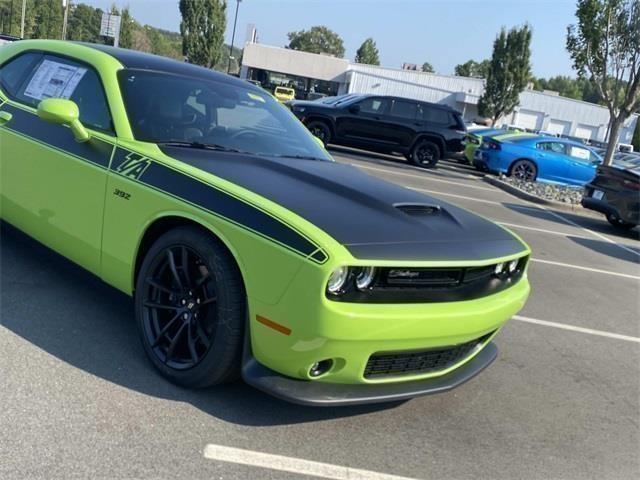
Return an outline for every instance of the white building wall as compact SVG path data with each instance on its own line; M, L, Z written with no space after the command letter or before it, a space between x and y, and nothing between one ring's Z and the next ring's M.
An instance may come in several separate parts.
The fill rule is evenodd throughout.
M322 55L270 46L256 43L247 43L244 48L243 55L243 66L256 68L321 80L333 81L341 83L345 81L345 76L349 66L348 60L326 55Z

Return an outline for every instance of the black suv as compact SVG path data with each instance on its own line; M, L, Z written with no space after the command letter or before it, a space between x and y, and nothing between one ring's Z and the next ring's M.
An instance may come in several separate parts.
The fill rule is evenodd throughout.
M460 114L448 106L418 101L405 98L384 96L348 94L314 101L291 101L286 103L292 111L307 127L312 133L323 141L325 145L329 143L345 145L387 153L399 153L404 155L414 164L424 166L434 166L443 155L449 152L458 152L463 149L462 142L467 131Z

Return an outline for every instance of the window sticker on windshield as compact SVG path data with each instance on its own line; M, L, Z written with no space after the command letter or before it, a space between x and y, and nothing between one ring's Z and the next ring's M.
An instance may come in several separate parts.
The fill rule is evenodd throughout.
M589 150L583 148L577 147L571 147L571 150L570 155L577 158L584 159L589 159L590 155L590 154Z
M265 103L265 99L261 97L261 96L251 92L247 92L247 95L252 99L260 102Z
M64 64L47 59L43 61L30 81L25 90L24 95L39 100L50 98L62 98L67 99L72 96L79 83L88 70L86 68Z

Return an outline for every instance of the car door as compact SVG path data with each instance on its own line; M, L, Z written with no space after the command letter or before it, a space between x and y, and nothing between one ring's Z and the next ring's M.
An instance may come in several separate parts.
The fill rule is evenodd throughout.
M566 144L567 154L569 158L567 171L565 177L565 181L572 184L581 185L591 181L595 175L598 162L595 155L588 149L578 145L570 144Z
M336 119L336 129L338 136L348 143L359 145L394 145L394 140L393 135L389 131L391 124L385 119L390 105L389 99L382 97L369 97L359 102L350 104L343 109L343 114Z
M565 183L570 160L566 153L566 145L558 141L545 141L536 142L534 157L538 170L538 178L541 179Z
M416 134L416 130L421 122L417 120L418 110L418 102L402 99L393 99L391 103L389 114L388 116L390 125L389 133L395 144L408 149L412 144Z
M78 264L95 273L99 273L103 211L108 168L115 142L111 117L101 81L97 72L85 63L45 53L28 52L12 58L0 67L0 87L4 101L0 107L0 192L2 204L2 218ZM87 142L78 143L68 127L42 121L35 112L39 102L46 98L68 98L79 106L80 120L92 136Z

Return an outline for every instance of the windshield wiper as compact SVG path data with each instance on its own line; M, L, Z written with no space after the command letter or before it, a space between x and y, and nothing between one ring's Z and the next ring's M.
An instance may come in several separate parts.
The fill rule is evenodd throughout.
M158 145L174 147L180 147L210 150L226 152L239 153L244 153L248 154L250 152L246 152L217 144L213 144L197 142L179 141L169 141L165 142L157 142Z

